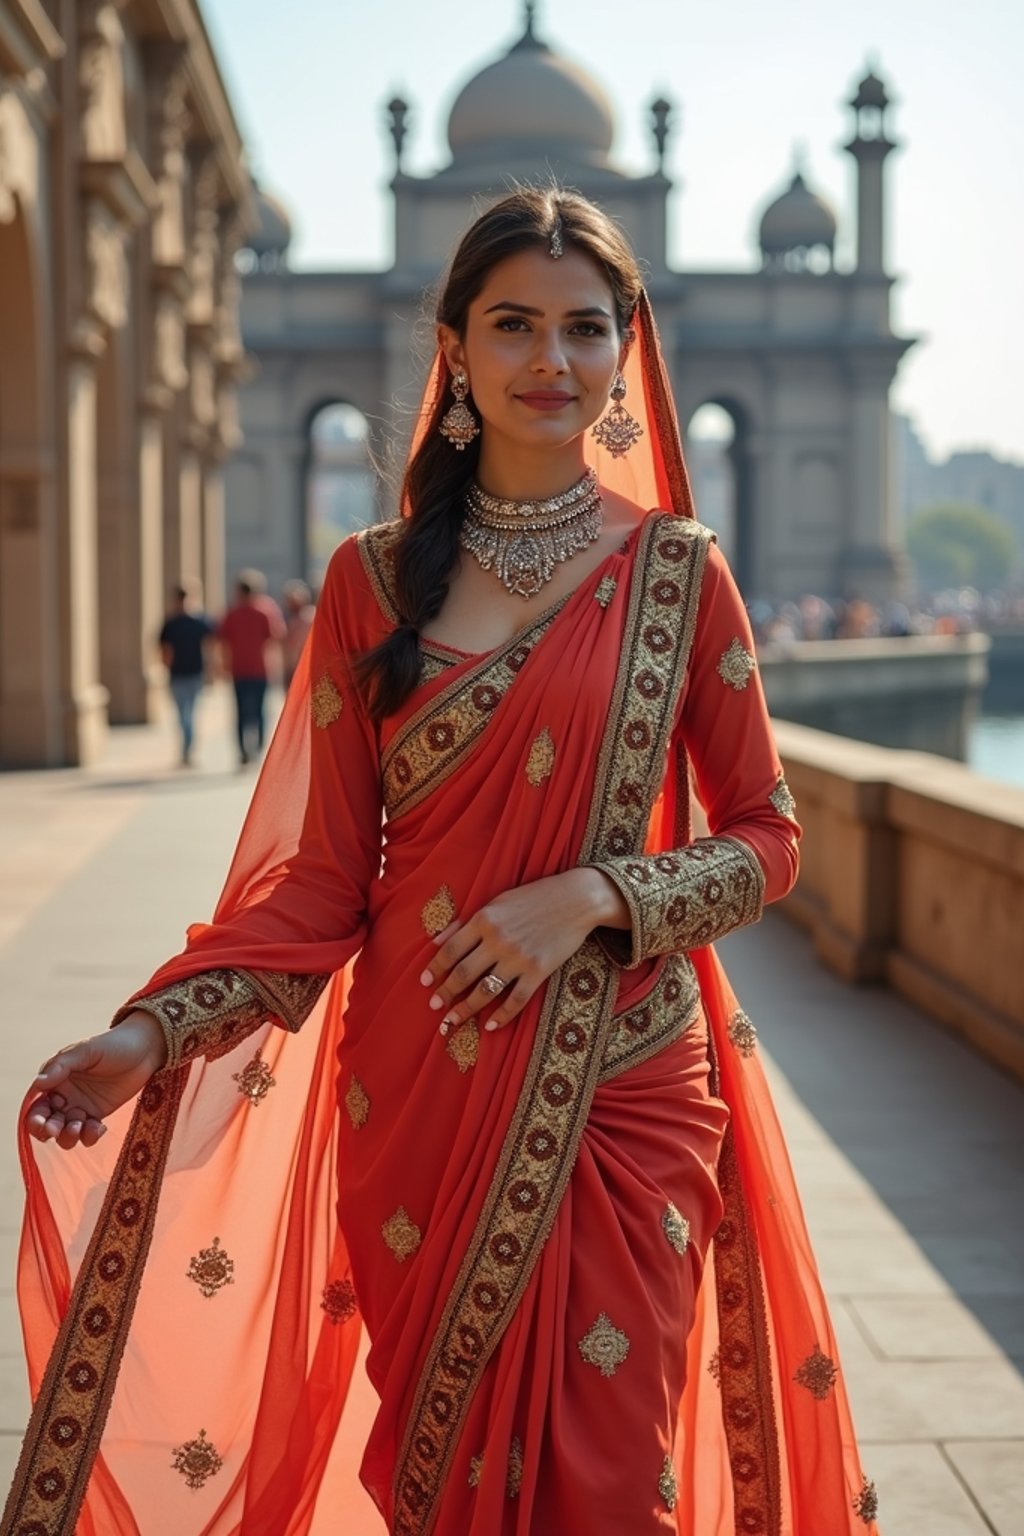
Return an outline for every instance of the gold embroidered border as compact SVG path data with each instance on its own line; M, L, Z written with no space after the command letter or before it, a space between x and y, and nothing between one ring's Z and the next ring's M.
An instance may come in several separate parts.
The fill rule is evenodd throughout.
M686 954L667 955L653 988L639 1004L613 1019L598 1082L602 1084L648 1059L681 1036L698 1019L700 1003L699 985L691 962Z
M718 1373L722 1396L722 1416L729 1451L737 1530L759 1531L764 1536L781 1536L781 1505L778 1436L775 1414L767 1318L756 1235L750 1225L731 1125L726 1131L718 1163L718 1180L725 1211L714 1238L714 1265L719 1328Z
M536 644L547 632L564 605L565 598L498 649L489 653L418 710L397 732L383 752L381 761L384 801L391 820L423 801L437 782L447 776L472 749Z
M726 835L701 839L669 852L604 860L594 864L614 882L630 911L631 931L604 930L601 940L612 958L628 969L648 958L672 951L706 946L736 929L757 921L762 914L765 879L763 869L752 849L740 839Z
M66 1536L73 1531L99 1447L151 1241L166 1158L189 1070L188 1066L153 1077L140 1096L54 1346L33 1411L0 1528L0 1536Z
M421 1373L396 1467L394 1536L426 1536L435 1521L437 1502L473 1393L525 1289L568 1183L609 1040L615 971L596 940L589 938L549 982L523 1087L480 1216ZM711 535L688 520L654 514L641 531L622 650L592 796L592 806L580 863L611 852L636 853L642 846L693 635L705 554ZM630 727L638 719L646 724L647 740L642 749ZM618 788L638 782L639 794L616 797Z
M394 584L394 566L396 546L404 528L404 520L398 519L366 528L358 535L357 546L365 572L378 605L387 620L396 625L400 619ZM422 663L420 677L421 683L432 680L451 668L459 665L462 658L440 646L435 646L421 635L419 643Z
M292 1032L296 1032L312 1009L330 978L326 975L289 974L284 972L213 969L171 984L146 995L137 995L117 1011L112 1022L116 1025L137 1007L152 1013L161 1025L168 1048L166 1070L202 1055L212 1060L229 1052L272 1016Z

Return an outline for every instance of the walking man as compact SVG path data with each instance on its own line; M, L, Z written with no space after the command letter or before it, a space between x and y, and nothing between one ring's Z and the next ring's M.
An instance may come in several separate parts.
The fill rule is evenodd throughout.
M249 762L254 751L262 752L265 736L265 699L268 680L268 651L284 640L286 630L283 617L277 604L265 594L266 581L261 572L252 569L240 572L236 582L235 601L220 623L216 634L226 653L225 665L233 680L236 701L237 733L240 762L243 766Z
M181 731L181 766L191 766L194 741L194 719L196 704L205 680L208 647L214 632L214 626L201 609L201 595L198 583L185 581L171 589L171 605L160 632L159 643L161 658L168 669L170 691L176 707Z

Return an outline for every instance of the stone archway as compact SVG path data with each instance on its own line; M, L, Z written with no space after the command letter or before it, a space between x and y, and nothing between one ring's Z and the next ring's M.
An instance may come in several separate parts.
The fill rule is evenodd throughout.
M754 514L754 471L749 412L735 397L717 394L706 399L692 413L685 434L687 462L693 484L698 518L716 530L721 546L745 595L754 596L758 573L758 531Z
M314 588L320 587L331 553L347 535L375 521L376 481L369 450L370 424L358 407L339 399L323 401L310 414L306 423L302 505L305 578Z

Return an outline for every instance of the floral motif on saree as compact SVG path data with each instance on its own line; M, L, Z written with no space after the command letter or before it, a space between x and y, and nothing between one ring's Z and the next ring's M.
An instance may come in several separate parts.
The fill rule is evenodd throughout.
M203 1297L211 1300L226 1286L234 1283L234 1263L221 1246L219 1237L215 1236L211 1246L200 1250L190 1261L187 1278L195 1283Z
M618 1369L627 1359L631 1343L626 1334L614 1325L608 1315L602 1312L578 1344L580 1354L587 1363L597 1368L602 1376L607 1378L615 1375Z
M238 1090L248 1101L251 1107L256 1109L276 1083L269 1067L263 1060L261 1051L257 1050L255 1054L240 1072L232 1075L232 1080L238 1084Z

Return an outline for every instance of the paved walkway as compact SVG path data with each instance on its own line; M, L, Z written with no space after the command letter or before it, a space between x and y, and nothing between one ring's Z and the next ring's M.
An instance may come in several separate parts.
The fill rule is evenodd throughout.
M847 989L816 965L801 934L772 914L761 925L721 946L731 977L773 1057L776 1091L834 1313L866 1468L879 1487L883 1536L1024 1536L1024 1091L886 991ZM0 1227L0 1482L9 1481L28 1408L12 1289L21 1195L11 1130L24 1088L44 1056L63 1041L101 1026L124 995L179 945L186 922L209 911L217 894L252 781L234 770L223 694L205 700L199 769L178 771L170 726L115 732L106 764L100 770L0 775L0 968L7 1012L0 1078ZM351 1472L373 1403L366 1387L342 1428L339 1492ZM348 1536L380 1536L383 1528L360 1490L332 1500Z

